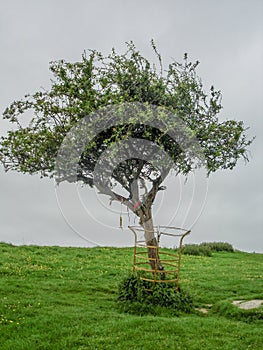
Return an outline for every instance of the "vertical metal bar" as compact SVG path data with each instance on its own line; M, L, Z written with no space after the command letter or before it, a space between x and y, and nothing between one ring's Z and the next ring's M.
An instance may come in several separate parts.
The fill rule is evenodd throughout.
M134 247L134 257L133 261L134 259L133 264L133 274L135 271L137 261L136 261L137 245L137 236L136 232L134 228L130 226L128 226L129 230L130 228L131 230L134 234L134 240L135 238Z
M157 258L158 259L159 250L158 247L158 243L156 239L157 244L155 248L156 252L155 253L155 265L154 278L154 282L156 285L157 276L158 262Z
M177 292L179 288L179 284L180 268L181 259L182 249L182 241L184 236L183 235L180 239L179 248L178 263L177 271L176 286L176 290Z

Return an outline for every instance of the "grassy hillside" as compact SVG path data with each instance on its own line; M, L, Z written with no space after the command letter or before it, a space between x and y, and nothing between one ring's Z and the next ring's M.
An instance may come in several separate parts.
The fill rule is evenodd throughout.
M133 248L73 248L25 246L17 247L2 243L0 249L0 348L13 350L20 349L153 349L239 349L262 349L263 339L263 307L251 313L239 313L231 304L231 300L263 298L263 254L252 254L240 252L229 253L221 252L215 253L210 257L182 255L181 287L194 297L195 306L200 308L212 304L207 315L198 312L191 314L183 314L178 317L169 317L148 315L142 316L120 313L116 302L118 285L120 281L131 269L133 258ZM256 318L250 317L256 314Z

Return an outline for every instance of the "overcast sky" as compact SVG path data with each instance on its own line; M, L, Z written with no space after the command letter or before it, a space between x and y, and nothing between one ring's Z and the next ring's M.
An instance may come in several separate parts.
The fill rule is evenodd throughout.
M219 171L207 180L202 174L195 174L185 185L182 178L168 178L168 192L160 194L154 209L156 224L183 226L193 230L186 242L217 241L229 241L235 248L247 251L263 252L263 238L262 234L263 220L263 163L262 159L263 139L263 2L259 0L198 0L135 0L131 1L117 0L66 0L60 1L10 0L1 2L0 23L0 80L1 94L0 105L1 113L13 100L22 98L26 93L33 93L41 87L49 88L51 75L48 69L48 62L63 58L70 61L79 60L84 50L96 49L107 55L113 46L120 52L124 52L126 41L133 40L140 51L150 59L154 59L149 40L154 39L166 64L173 59L180 61L184 53L188 52L190 59L201 61L198 71L207 90L212 84L223 93L221 119L230 118L243 120L249 128L249 137L256 135L256 139L251 147L251 160L246 166L242 160L233 171ZM109 208L107 199L98 197L95 192L74 186L63 185L56 191L53 180L11 172L5 173L1 165L0 170L0 241L23 244L81 246L106 245L133 245L133 236L127 229L118 229L120 208L117 204ZM133 224L133 215L129 220L126 212L123 208L124 225ZM1 135L5 133L9 126L1 118Z

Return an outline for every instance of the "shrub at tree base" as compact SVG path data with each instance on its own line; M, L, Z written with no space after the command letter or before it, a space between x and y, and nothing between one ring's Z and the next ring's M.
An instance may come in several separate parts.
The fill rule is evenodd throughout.
M138 275L133 274L124 278L119 285L118 303L121 310L125 312L142 315L147 314L159 315L165 312L164 308L171 313L177 315L181 312L191 313L194 309L193 300L189 294L180 289L176 292L174 284L164 283L158 283L154 284L140 279Z

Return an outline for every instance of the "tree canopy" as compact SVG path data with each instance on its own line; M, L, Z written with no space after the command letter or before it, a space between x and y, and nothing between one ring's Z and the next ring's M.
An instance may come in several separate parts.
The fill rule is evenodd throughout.
M93 50L83 54L81 61L72 63L61 60L50 63L50 70L53 75L50 90L42 89L19 100L14 102L4 111L3 117L13 125L0 142L0 159L6 171L10 170L50 177L57 175L56 164L58 153L66 137L81 121L85 120L90 129L94 128L100 131L92 134L92 138L84 147L77 162L78 166L76 176L62 174L57 180L73 182L78 181L94 186L94 173L96 165L104 152L111 149L112 145L131 138L144 140L140 150L133 152L130 158L116 163L111 175L113 180L119 183L128 193L126 197L111 191L112 199L121 200L142 218L144 214L140 208L135 207L139 201L140 189L143 189L145 205L149 209L158 190L164 189L160 186L166 174L162 173L146 158L151 156L144 149L148 141L161 147L173 162L176 172L186 174L193 170L196 165L192 157L173 137L173 132L178 126L179 120L184 126L184 132L196 140L202 152L202 162L207 170L208 174L219 169L233 169L240 157L248 160L248 146L253 142L246 137L246 128L242 121L230 120L220 122L218 116L222 108L221 101L221 92L211 86L209 93L205 93L202 82L196 71L199 62L190 62L186 53L181 63L173 61L164 69L161 57L152 40L152 48L156 55L158 65L153 64L138 51L132 41L127 44L127 51L123 54L118 54L113 48L109 55L103 56L100 52ZM122 123L115 125L107 124L109 106L126 106L126 113L132 105L133 110ZM31 121L24 127L23 116L31 114ZM158 111L159 124L150 122ZM145 180L152 185L149 190L145 188ZM128 148L137 147L135 143L130 142ZM139 119L144 110L147 117ZM114 151L107 160L114 158ZM104 127L95 128L98 123ZM114 187L113 181L109 186Z

